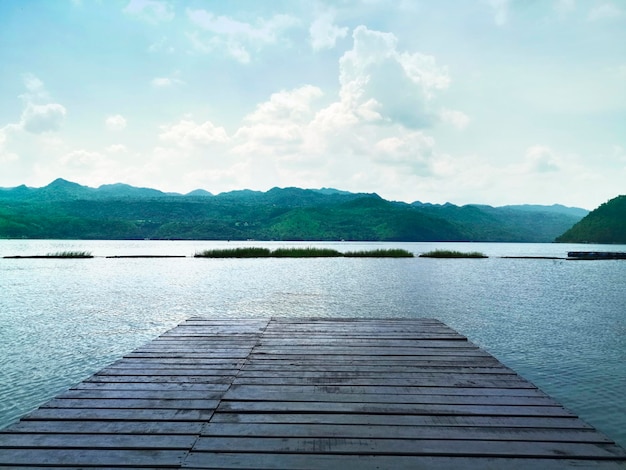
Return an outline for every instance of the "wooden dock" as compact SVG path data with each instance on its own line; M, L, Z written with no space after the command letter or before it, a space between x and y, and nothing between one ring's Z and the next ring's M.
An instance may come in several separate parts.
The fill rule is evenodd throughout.
M626 452L497 360L439 321L428 319L307 319L219 320L192 318L55 398L0 432L0 468L161 468L360 469L497 469L626 468Z

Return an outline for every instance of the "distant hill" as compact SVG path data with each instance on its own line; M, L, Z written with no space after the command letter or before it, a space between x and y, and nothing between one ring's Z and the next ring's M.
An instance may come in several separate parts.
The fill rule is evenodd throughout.
M185 195L120 184L103 185L98 188L87 187L58 178L43 188L30 188L22 185L14 188L0 188L0 238L123 239L204 239L418 241L455 241L550 242L577 223L588 211L560 206L512 206L496 207L477 205L457 206L449 203L440 205L416 202L412 204L384 200L375 193L352 193L335 189L273 188L266 192L247 190L232 191L215 195L200 189Z
M571 228L557 238L556 242L579 243L595 243L618 244L626 244L626 195L621 195L603 204L591 212Z

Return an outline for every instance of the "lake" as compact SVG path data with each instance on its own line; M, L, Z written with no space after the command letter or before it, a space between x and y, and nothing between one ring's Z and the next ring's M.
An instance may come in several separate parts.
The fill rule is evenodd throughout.
M536 259L506 259L501 256L566 256L567 251L626 251L626 246L547 244L431 243L316 243L171 241L88 241L0 240L0 256L37 255L66 250L87 250L97 257L90 259L0 259L0 429L130 351L193 315L230 318L280 316L361 317L428 317L442 320L555 398L620 444L626 447L626 313L626 260L578 261ZM379 259L345 258L294 259L193 259L196 250L241 246L319 246L348 251L401 247L417 254L439 248L484 252L490 259ZM107 255L186 255L176 259L106 259Z

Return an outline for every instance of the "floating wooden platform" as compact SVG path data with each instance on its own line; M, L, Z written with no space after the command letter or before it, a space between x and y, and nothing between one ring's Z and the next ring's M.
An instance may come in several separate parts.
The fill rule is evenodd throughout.
M394 320L326 319L213 320L193 317L37 409L0 433L0 468L154 468L373 469L497 469L626 468L626 452L497 360L439 321L427 319Z

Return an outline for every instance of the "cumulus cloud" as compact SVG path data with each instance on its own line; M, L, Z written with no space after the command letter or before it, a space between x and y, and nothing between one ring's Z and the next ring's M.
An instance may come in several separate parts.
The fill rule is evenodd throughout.
M102 155L96 152L81 149L70 152L61 157L59 161L64 165L69 166L82 167L89 166L93 166L100 163L105 159Z
M536 145L527 149L525 157L526 167L528 170L541 173L552 172L556 171L560 169L560 165L558 160L552 149L546 146Z
M115 131L119 131L124 130L127 124L127 120L121 115L118 114L109 116L105 120L105 125L108 130Z
M222 127L215 126L210 120L200 124L190 119L184 119L179 122L170 126L162 126L162 131L159 137L162 141L176 145L185 148L190 148L209 145L216 143L226 143L229 139L226 130Z
M576 1L574 0L557 0L554 5L554 8L558 14L565 14L570 12L576 9Z
M330 49L334 47L338 39L346 37L348 32L348 27L339 27L334 23L335 17L334 11L330 10L321 14L314 20L309 29L310 39L312 48L316 51L324 49Z
M494 21L497 26L504 26L508 22L508 18L509 0L487 0L487 2L493 10L494 17Z
M20 122L21 128L30 133L39 134L46 132L56 131L60 129L67 113L65 107L57 103L51 103L43 105L37 105L29 103L23 111Z
M440 118L443 122L451 124L458 129L462 130L466 128L470 121L470 119L467 115L460 111L447 109L442 109L439 114Z
M151 85L155 88L168 88L173 87L178 85L182 85L186 82L178 78L172 77L156 77L151 81Z
M42 101L50 99L48 92L45 88L44 84L39 78L34 75L30 73L25 73L22 78L27 92L19 96L26 102Z
M614 19L620 17L625 13L619 8L612 3L607 2L599 5L591 9L588 15L588 19L591 21L597 21L610 19Z
M172 20L175 17L174 8L169 2L157 0L131 0L124 9L125 13L136 16L146 21L153 23L158 23Z
M241 21L225 16L219 16L203 9L187 9L187 16L192 23L201 28L204 34L202 36L197 33L188 34L187 36L197 52L206 53L217 51L224 51L241 63L250 62L252 50L257 50L267 45L277 43L285 31L298 24L298 20L291 16L282 14L275 15L269 19L260 18L254 24Z
M435 96L436 92L447 87L450 80L446 69L438 66L433 56L416 53L398 51L396 35L370 30L364 26L358 26L353 33L354 44L352 49L344 54L340 60L340 80L342 101L359 105L366 105L368 109L374 110L390 122L397 123L409 128L427 127L435 120L433 114L428 108L428 101Z

